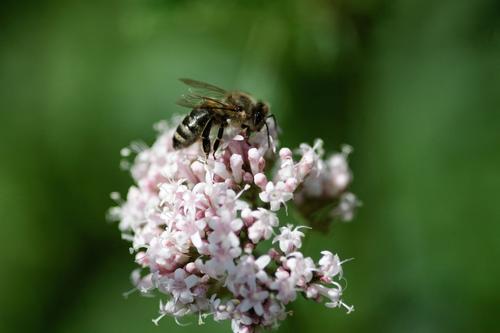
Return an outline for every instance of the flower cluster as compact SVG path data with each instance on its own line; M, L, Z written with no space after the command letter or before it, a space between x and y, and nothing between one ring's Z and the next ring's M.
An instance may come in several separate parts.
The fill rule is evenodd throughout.
M358 202L354 195L346 191L352 177L347 162L347 149L323 161L322 141L318 140L313 146L302 144L295 154L288 147L276 151L276 130L271 127L271 145L266 131L250 134L228 130L221 147L213 157L205 158L198 143L180 151L172 148L172 136L175 129L164 124L155 143L149 148L135 146L137 155L130 169L136 184L129 189L126 200L111 209L111 215L118 220L124 238L132 242L131 249L140 268L131 273L137 291L147 294L156 290L165 295L167 300L160 303L160 316L155 323L165 315L173 316L177 320L184 315L197 314L200 320L210 315L217 321L230 320L235 333L252 333L259 328L276 327L288 314L286 306L300 294L307 298L324 303L328 308L345 307L349 313L353 309L342 301L342 287L339 283L342 277L342 262L337 255L325 250L318 262L300 252L305 226L281 225L277 213L293 201L299 211L307 217L311 213L305 208L321 202L329 213L329 220L336 216L349 221ZM129 156L129 148L122 150L122 155Z

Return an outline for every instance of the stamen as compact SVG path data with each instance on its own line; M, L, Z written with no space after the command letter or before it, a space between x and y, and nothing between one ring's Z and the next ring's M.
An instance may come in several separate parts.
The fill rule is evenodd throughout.
M165 313L162 314L158 317L156 319L152 319L152 322L157 326L159 326L159 324L158 324L161 319L167 314Z
M236 195L235 199L237 199L246 191L251 187L249 184L246 184L242 190Z
M354 310L354 306L349 306L343 302L341 301L339 301L339 305L343 307L347 310L347 314L349 314L353 312Z
M136 288L134 288L130 290L123 293L122 294L122 295L126 300L128 297L129 296L135 292L139 290Z

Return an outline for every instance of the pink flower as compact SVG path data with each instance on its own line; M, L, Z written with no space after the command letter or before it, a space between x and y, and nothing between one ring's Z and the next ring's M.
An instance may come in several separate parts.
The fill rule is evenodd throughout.
M279 225L279 221L275 214L263 208L259 208L257 211L253 211L252 214L255 220L253 224L248 228L248 235L252 242L256 244L262 239L268 240L272 236L273 232L273 228Z
M184 217L184 218L180 217L176 223L177 229L182 232L189 237L193 245L198 248L201 248L203 244L202 239L204 235L207 223L202 219L188 218Z
M361 206L361 203L353 193L348 192L341 195L339 203L337 207L332 210L332 216L337 217L344 221L351 221L354 217L354 212L357 207Z
M304 287L307 283L311 281L313 277L313 272L317 270L315 265L312 259L308 257L304 258L303 254L299 252L294 252L287 257L286 263L286 267L290 272L291 277L297 279L297 284Z
M170 272L174 271L178 266L188 261L189 258L187 254L189 246L187 243L179 242L179 238L175 238L176 234L170 231L164 231L161 235L152 239L147 249L146 254L151 270L155 271Z
M132 283L141 293L145 294L154 289L154 284L152 280L152 274L147 274L146 276L142 277L141 277L140 273L140 269L137 269L132 272L131 277Z
M348 155L352 152L352 148L349 146L344 146L342 152L337 154L332 155L326 162L328 169L329 177L331 186L330 187L333 194L339 193L345 190L349 184L352 180L352 175L347 161Z
M271 283L270 288L278 291L277 298L279 300L284 304L288 304L290 302L295 300L296 296L296 280L290 274L290 273L284 270L276 271L276 280Z
M233 259L241 255L242 251L239 246L232 246L230 242L222 242L220 243L210 243L208 246L208 253L210 253L210 259L206 261L203 267L202 271L207 274L211 277L216 279L221 276L225 274L225 273L234 269L234 263Z
M198 284L199 280L198 276L192 275L188 275L184 269L177 268L174 273L159 281L160 288L172 294L175 301L178 301L184 304L188 304L193 302L194 298L191 289Z
M286 254L291 253L298 249L302 246L302 242L301 238L305 236L303 232L299 231L301 227L296 227L292 229L293 225L288 225L288 226L280 228L280 234L276 236L273 240L273 244L279 241L279 246L280 250Z
M265 300L269 297L269 292L264 290L254 289L247 289L246 287L242 287L240 291L241 296L243 296L243 300L239 306L239 310L243 312L247 312L253 308L255 312L258 316L262 316L264 313L263 304Z
M344 307L349 312L353 310L342 301L342 289L338 281L342 276L342 263L337 255L324 250L318 264L301 252L303 234L301 227L283 226L276 212L284 205L294 204L298 213L307 212L310 204L313 209L328 208L331 203L337 203L330 211L330 217L350 220L360 201L347 190L353 178L346 159L350 151L345 150L325 160L321 140L316 140L313 146L302 144L296 152L296 162L291 149L283 146L277 155L276 127L269 121L269 136L265 127L259 132L249 132L234 126L227 126L219 149L207 159L198 142L184 149L174 150L171 139L176 128L163 123L157 141L149 148L142 144L134 144L122 151L123 158L130 158L133 151L137 154L133 162L122 162L129 168L136 185L130 187L125 202L116 193L111 196L119 205L110 210L110 216L118 221L124 239L131 242L131 252L135 252L135 260L140 268L131 273L135 290L152 296L156 290L168 297L168 303L160 302L159 317L153 320L156 325L163 316L172 316L177 321L182 317L194 314L199 315L199 322L211 314L216 321L230 320L233 333L253 333L276 326L290 314L286 306L300 295L324 303L329 307ZM318 203L325 203L325 207L318 207Z
M325 277L332 278L338 275L342 276L342 269L340 260L338 256L333 254L329 251L322 251L321 254L323 254L322 258L318 262L320 266L319 270Z
M268 274L263 270L270 263L270 256L264 255L255 260L253 256L248 256L243 256L237 266L231 271L226 280L226 285L230 291L231 291L237 296L241 296L241 290L245 288L255 290L259 283L266 284L269 279Z
M293 195L291 192L289 192L284 182L280 181L275 185L271 182L268 182L266 186L265 191L260 193L259 196L262 201L270 204L270 208L273 212L279 210L281 204L285 204L286 201L292 199Z

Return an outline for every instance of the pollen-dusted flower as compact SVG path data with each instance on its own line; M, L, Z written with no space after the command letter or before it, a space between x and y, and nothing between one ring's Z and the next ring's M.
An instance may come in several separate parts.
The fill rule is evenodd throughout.
M313 228L325 228L333 217L349 221L360 202L347 190L353 177L347 162L348 148L324 160L321 139L312 146L303 143L296 152L286 147L277 150L276 128L268 123L270 138L266 129L249 135L243 130L228 128L219 149L207 158L198 142L182 150L174 150L171 139L176 129L163 123L157 140L150 148L136 144L122 151L125 158L134 150L137 154L133 163L128 163L135 185L130 187L125 202L120 202L117 194L112 195L120 204L110 210L110 215L117 219L124 239L130 241L139 268L133 271L132 278L136 291L150 295L156 290L161 296L159 317L152 321L156 324L165 316L172 316L177 321L184 316L194 314L201 320L211 315L215 321L229 320L234 333L252 333L264 328L275 327L288 316L287 305L301 295L316 302L322 302L328 307L345 307L349 313L353 309L342 301L342 262L336 254L324 250L318 262L300 251L307 227L293 225L292 215L284 214L286 222L280 221L279 212L288 210L288 206L308 219L317 212L327 210L326 218L310 221Z

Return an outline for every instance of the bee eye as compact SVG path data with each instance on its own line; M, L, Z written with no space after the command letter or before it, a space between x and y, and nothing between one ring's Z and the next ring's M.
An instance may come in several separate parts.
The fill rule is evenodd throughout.
M261 109L256 109L254 112L254 123L256 126L260 125L264 118Z

